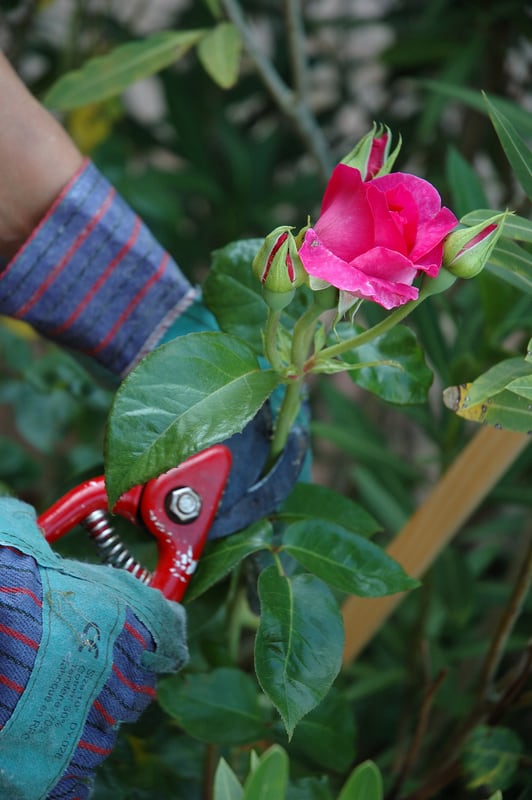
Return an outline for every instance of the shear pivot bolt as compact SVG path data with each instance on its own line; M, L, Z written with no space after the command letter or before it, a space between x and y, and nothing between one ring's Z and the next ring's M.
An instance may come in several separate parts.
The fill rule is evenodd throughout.
M167 498L167 505L168 511L178 522L185 523L194 521L199 515L201 510L202 502L200 495L193 489L189 487L181 487L170 492Z

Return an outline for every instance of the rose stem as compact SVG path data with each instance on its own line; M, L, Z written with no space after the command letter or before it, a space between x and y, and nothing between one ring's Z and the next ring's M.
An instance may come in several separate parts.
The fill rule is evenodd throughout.
M306 374L304 368L314 335L316 322L324 310L317 304L313 304L295 324L292 343L292 364L295 374L289 377L284 397L278 414L270 451L270 462L274 461L284 448L290 431L296 418L301 405L302 390Z
M426 297L420 294L417 299L397 308L390 314L380 322L371 328L347 340L323 349L315 358L317 360L323 360L335 357L349 351L366 343L383 334L394 327L413 311Z
M347 340L323 349L314 358L318 360L333 358L360 346L393 328L407 316L421 303L429 297L447 290L452 286L456 279L452 274L442 268L437 277L426 280L421 288L417 299L400 306L380 322L371 328Z
M240 33L243 43L248 55L265 86L280 109L293 123L299 135L318 165L323 182L327 181L332 170L332 161L327 143L322 131L308 105L291 90L282 79L270 60L258 50L246 22L238 0L221 0L228 17Z
M293 83L298 101L308 106L308 74L307 63L305 55L305 35L302 18L301 0L286 0L285 8L286 24L292 68Z
M269 309L264 334L264 353L266 358L274 370L281 371L282 367L282 362L277 347L277 334L281 313L282 312Z

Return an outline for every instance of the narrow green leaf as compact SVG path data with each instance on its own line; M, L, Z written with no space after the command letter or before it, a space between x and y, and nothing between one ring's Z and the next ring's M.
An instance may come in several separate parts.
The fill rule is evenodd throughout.
M482 424L488 424L498 428L532 435L532 403L526 398L507 390L502 391L477 404L470 404L464 409L464 401L472 384L466 384L459 386L449 387L443 391L444 404L462 418Z
M221 758L216 769L214 779L214 800L242 800L243 794L243 789L234 772L227 763L224 758Z
M462 102L484 114L488 114L486 105L480 92L459 86L432 80L424 80L420 83L430 89ZM490 95L490 101L496 109L510 120L512 124L516 127L526 136L532 136L532 114L517 104L497 96Z
M219 18L222 12L220 2L220 0L204 0L204 2L209 9L211 13L215 18Z
M286 753L281 747L274 745L261 756L256 767L250 774L245 782L243 800L284 800L288 784L288 757Z
M338 800L382 800L383 794L383 783L381 774L377 766L372 761L366 761L357 766L351 774L341 791Z
M488 269L502 279L524 292L532 294L532 257L528 251L514 242L507 239L500 239L492 252L488 265Z
M504 360L494 365L470 384L461 404L461 410L466 410L471 407L483 402L507 388L509 384L517 379L532 375L532 365L522 358L517 357Z
M200 560L196 571L188 588L185 600L189 602L202 594L209 588L223 578L230 572L246 557L261 550L268 549L271 545L273 534L272 524L266 520L262 520L240 532L207 545Z
M356 426L353 430L353 426L330 423L313 420L311 424L311 431L313 435L328 440L343 451L352 456L361 462L367 463L407 479L415 479L420 476L419 469L413 464L409 463L390 452L382 441L374 433L369 426L365 429Z
M510 120L493 104L488 96L484 94L484 99L493 125L510 164L514 171L515 175L529 199L532 199L532 153Z
M238 77L240 58L242 44L239 32L233 24L226 22L221 22L199 42L197 50L199 59L208 74L221 88L226 89L230 88L235 84Z
M315 484L298 483L287 499L280 513L283 520L294 522L298 520L320 520L338 524L347 530L365 537L369 537L380 530L380 526L366 510L352 500L329 488Z
M439 556L431 571L431 586L435 594L434 609L438 608L439 603L444 610L446 630L457 628L465 629L466 625L470 624L475 602L475 576L470 568L469 561L463 558L462 554L451 548L445 548Z
M45 96L43 102L47 107L59 110L69 110L118 95L133 83L156 73L179 59L205 36L205 30L191 30L187 31L164 31L158 32L141 41L129 42L118 47L108 54L91 59L85 63L81 69L70 72L60 78L51 88Z
M466 46L459 46L454 36L452 45L448 43L444 44L442 37L436 32L437 24L433 29L433 35L423 36L424 40L423 46L427 52L431 51L430 63L434 64L434 51L442 47L445 51L438 74L440 82L451 87L461 86L469 82L472 70L482 57L485 46L485 41L480 31L476 30L469 39ZM442 117L448 104L445 97L441 93L433 92L431 96L424 99L423 106L420 110L419 131L422 142L427 143L437 136L440 129ZM430 85L421 80L421 85ZM434 26L435 18L430 22Z
M514 393L531 401L532 401L532 374L528 374L517 378L510 382L506 387L509 391Z
M261 606L261 618L255 645L255 667L259 682L280 713L290 737L297 723L325 697L341 667L344 637L342 619L337 603L326 585L314 576L305 574L289 577L280 575L276 567L272 565L261 573L258 586Z
M433 298L429 298L415 309L414 316L416 333L422 343L426 358L433 368L435 372L444 383L449 381L451 365L451 344L440 325L434 325L435 314L439 314L439 301Z
M350 374L352 379L356 384L377 395L387 402L400 404L425 403L433 376L426 363L413 331L404 325L400 325L370 342L343 356L343 360L350 364L359 364L373 362L388 362L370 367L366 366ZM338 327L338 332L344 338L347 334L347 329ZM353 336L353 326L349 326L351 333L348 335Z
M508 728L500 727L479 726L473 731L464 749L462 759L462 766L467 777L467 785L469 789L473 790L485 787L492 791L497 790L503 790L511 786L523 751L523 745L520 739L514 731Z
M350 477L357 489L360 499L380 523L383 528L390 530L400 530L407 521L413 512L411 495L409 495L404 486L395 479L384 481L380 473L372 467L360 464L353 467L350 471Z
M255 750L250 751L250 766L249 770L250 774L256 770L259 765L260 761L260 757L259 756Z
M502 226L502 236L507 238L525 242L532 243L532 221L515 214L510 214L505 219ZM499 212L488 209L478 209L468 213L460 220L465 224L472 226L485 221Z
M418 582L409 577L398 563L391 559L383 549L364 538L352 533L339 525L323 522L319 520L307 520L292 524L284 531L282 548L307 569L332 586L344 592L365 597L376 597L409 590L419 586Z
M532 279L530 279L526 276L521 275L517 272L507 270L491 262L488 262L485 268L488 272L500 280L517 289L521 292L527 294L532 294Z
M219 332L201 332L179 337L149 354L126 378L116 393L108 422L106 441L106 477L110 508L122 493L131 487L154 477L182 462L189 456L242 430L258 411L278 383L278 377L271 370L261 370L253 352L240 340Z
M405 678L405 666L393 666L387 669L380 668L376 671L373 666L363 667L357 662L353 676L353 680L345 695L348 700L352 702L363 701L367 702L369 698L384 691L392 689L396 692L404 682ZM373 701L378 703L378 699Z
M177 720L180 726L190 735L205 742L226 745L248 744L264 737L266 733L259 702L259 693L251 676L237 669L219 668L207 673L174 676L160 681L158 689L158 700L164 711Z
M453 147L449 147L447 152L446 169L447 177L452 193L452 208L459 218L473 209L486 205L486 197L480 180L477 173L461 154Z

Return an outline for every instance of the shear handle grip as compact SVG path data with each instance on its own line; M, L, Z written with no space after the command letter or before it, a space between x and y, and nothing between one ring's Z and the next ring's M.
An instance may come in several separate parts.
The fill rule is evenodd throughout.
M108 510L108 500L104 477L100 476L89 480L72 489L39 516L37 522L48 542L53 543L81 523L95 510ZM137 523L137 516L142 486L137 486L121 496L113 509L113 513L119 514L133 523Z

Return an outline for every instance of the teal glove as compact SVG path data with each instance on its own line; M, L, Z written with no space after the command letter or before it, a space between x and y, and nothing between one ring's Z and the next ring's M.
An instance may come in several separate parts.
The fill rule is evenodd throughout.
M159 591L149 588L123 570L62 559L51 550L36 523L33 508L11 498L0 498L0 757L0 797L11 800L88 799L95 770L112 750L120 723L134 721L155 696L155 674L178 670L187 660L185 613L180 605L167 601Z

